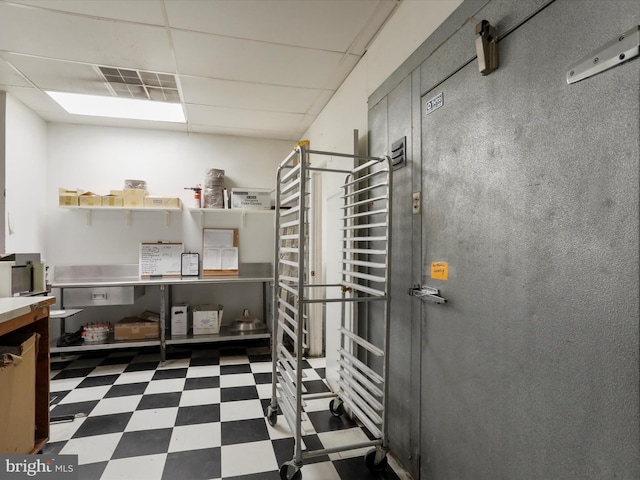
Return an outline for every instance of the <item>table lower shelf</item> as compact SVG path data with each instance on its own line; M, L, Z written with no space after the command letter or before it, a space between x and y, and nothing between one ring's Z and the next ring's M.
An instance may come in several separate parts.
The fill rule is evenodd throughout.
M223 327L219 334L201 335L195 335L191 334L180 336L173 336L167 333L165 341L166 345L192 344L201 343L212 343L226 341L244 341L258 339L269 339L272 334L268 331L244 332L235 332ZM111 333L106 343L99 343L83 344L75 346L58 347L54 340L50 347L50 353L64 353L103 350L161 346L161 339L156 339L133 341L116 341Z

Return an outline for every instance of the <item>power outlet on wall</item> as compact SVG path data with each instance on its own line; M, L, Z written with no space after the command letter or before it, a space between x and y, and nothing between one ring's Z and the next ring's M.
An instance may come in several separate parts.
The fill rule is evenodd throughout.
M419 214L420 212L421 197L421 193L420 192L416 192L412 194L412 213L415 214Z

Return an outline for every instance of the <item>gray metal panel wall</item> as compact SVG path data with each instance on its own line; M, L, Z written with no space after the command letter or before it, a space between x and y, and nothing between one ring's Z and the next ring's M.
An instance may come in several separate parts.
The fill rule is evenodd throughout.
M451 233L463 242L454 248L456 265L470 264L475 269L453 294L452 308L439 318L427 313L423 321L423 364L414 349L410 358L393 350L399 339L392 339L391 371L423 369L422 447L423 478L443 479L640 478L639 310L639 118L639 60L610 71L603 75L570 87L550 104L545 94L548 83L564 82L562 69L548 73L547 57L566 67L605 42L640 21L638 2L617 0L612 2L559 0L500 44L502 70L486 78L476 100L471 95L463 108L448 107L439 114L439 135L456 126L459 135L474 139L481 156L475 155L468 140L459 146L428 138L413 148L415 162L421 149L436 163L422 165L431 182L457 182L443 185L459 192L457 222ZM473 39L470 27L485 17L504 30L512 27L545 2L492 1L467 26L449 23L452 38L439 48L430 50L413 81L421 81L407 108L398 81L371 96L370 139L374 154L387 153L394 138L389 132L405 126L405 119L391 119L394 101L411 111L414 131L421 128L416 98L469 58ZM401 212L394 212L394 271L406 265L406 252L397 251L400 243L411 242L412 234L401 230L407 205L397 205ZM414 429L393 429L391 449L406 464L416 442ZM447 91L464 91L479 83L475 61L446 84ZM391 423L415 420L416 412L405 408L397 420L393 415L408 393L391 389ZM522 52L534 52L538 41L565 29L567 34L553 38L554 48L523 58ZM522 101L520 112L501 97L506 84ZM395 316L407 298L400 293L392 298L392 324L406 321ZM492 192L495 209L486 209L487 192ZM499 244L494 259L482 256ZM567 126L566 135L557 134L561 125ZM593 106L587 99L606 99ZM394 293L408 286L393 284ZM568 98L578 90L581 98Z

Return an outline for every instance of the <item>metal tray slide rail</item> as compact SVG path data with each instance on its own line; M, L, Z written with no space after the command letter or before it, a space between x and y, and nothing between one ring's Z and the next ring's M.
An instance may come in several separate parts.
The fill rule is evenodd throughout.
M365 447L374 447L365 455L365 462L372 471L381 471L387 466L387 424L386 411L388 358L387 347L389 336L389 263L391 220L391 163L388 157L369 157L312 150L299 145L278 166L276 180L276 233L272 355L273 367L272 399L267 411L268 423L275 425L280 412L294 435L295 444L293 459L280 467L280 475L283 480L302 479L301 467L306 458ZM308 223L310 210L309 185L311 171L344 174L346 178L343 186L341 282L337 284L309 284ZM307 305L317 303L341 302L338 389L336 393L308 394L304 386L302 364L307 346ZM302 439L308 419L305 413L306 400L333 397L329 405L331 414L341 416L346 410L371 433L374 440L319 450L305 450ZM377 345L359 335L356 328L359 308L365 313L371 302L380 302L384 335ZM356 168L334 169L314 167L310 161L310 155L326 155L356 160ZM339 287L340 296L318 298L310 293L313 287Z

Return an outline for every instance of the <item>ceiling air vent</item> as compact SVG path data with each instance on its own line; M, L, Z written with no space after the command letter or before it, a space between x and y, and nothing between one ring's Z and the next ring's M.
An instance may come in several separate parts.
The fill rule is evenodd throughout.
M103 76L108 86L116 97L146 99L174 103L181 103L181 98L176 79L174 75L169 74L146 71L98 66L97 68Z

